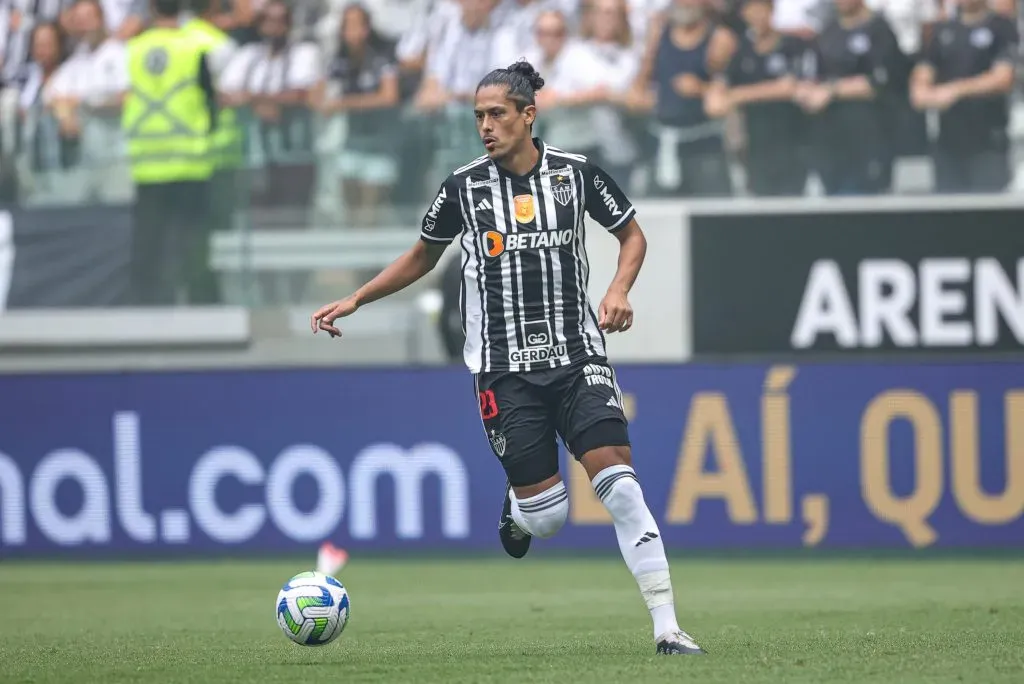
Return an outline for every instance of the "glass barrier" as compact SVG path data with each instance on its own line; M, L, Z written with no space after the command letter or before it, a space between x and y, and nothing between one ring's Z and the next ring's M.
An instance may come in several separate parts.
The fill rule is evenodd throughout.
M65 306L225 304L286 312L282 329L297 336L313 306L349 293L415 242L421 217L448 172L483 153L470 111L465 107L426 115L409 108L376 116L377 124L320 115L306 108L283 110L268 119L265 112L238 111L245 146L241 165L218 172L207 186L209 209L200 227L190 217L197 216L188 195L165 210L186 220L189 235L209 238L189 241L179 234L139 269L137 247L150 228L139 204L118 119L81 113L73 126L44 110L30 112L5 129L0 194L15 216L15 234L22 237L37 224L53 255L63 253L54 241L66 240L65 251L90 259L88 264L40 259L40 269L53 268L52 279L74 280L75 296L59 299ZM741 119L726 119L722 125L688 130L659 129L650 120L608 107L542 112L535 131L550 143L594 157L634 199L761 195L749 176L789 175L789 186L804 196L827 194L816 160L820 157L812 120L780 150L778 161L750 147L750 132ZM890 130L886 168L877 169L877 192L929 193L934 190L934 171L927 144L909 145L901 127ZM425 294L440 287L441 274L432 274L428 281L395 298L390 313L379 315L382 335L418 306L437 313L437 300ZM1015 102L1010 126L1011 176L1006 192L1015 192L1021 145L1021 103ZM871 188L832 188L832 194L871 194ZM113 232L110 212L126 215L121 233ZM581 126L593 126L599 135L579 136ZM8 308L33 305L28 301L7 302ZM119 284L123 291L113 295L103 290ZM577 140L596 141L582 150ZM91 269L98 274L94 283L85 273ZM912 125L928 126L927 116Z

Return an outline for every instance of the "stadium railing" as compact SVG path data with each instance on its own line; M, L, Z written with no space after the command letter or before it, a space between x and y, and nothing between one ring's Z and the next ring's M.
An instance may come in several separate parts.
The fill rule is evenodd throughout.
M233 332L195 331L196 344L209 346L211 336L251 346L267 339L283 348L307 333L310 307L349 292L365 278L394 259L415 240L418 223L433 181L421 178L423 188L397 187L396 192L404 197L400 205L390 198L378 209L376 219L369 222L345 204L338 176L338 162L346 135L342 119L322 120L312 117L314 139L307 150L275 156L260 140L249 148L248 166L240 175L241 194L233 229L211 235L210 265L224 283L224 305L244 309L246 323ZM10 311L0 317L0 345L5 349L47 344L44 338L64 340L52 344L99 348L134 339L137 345L159 344L163 329L177 326L178 331L189 329L184 312L148 323L126 308L83 310L74 334L58 335L59 325L47 325L66 315L63 308L39 312ZM125 170L108 154L99 165L87 157L71 168L34 168L25 160L26 148L22 146L2 162L6 205L12 208L126 206L123 192L100 193L112 168ZM434 334L432 317L436 311L436 283L433 276L420 287L386 302L350 324L350 339L363 337L367 354L352 351L359 345L348 344L344 362L380 362L384 348L397 360L443 361L443 357L422 341ZM1018 106L1011 127L1011 137L1024 140L1024 116ZM0 308L5 288L0 282ZM1018 185L1024 180L1024 174L1017 173ZM129 332L140 329L149 330L144 334ZM115 331L124 324L124 335Z

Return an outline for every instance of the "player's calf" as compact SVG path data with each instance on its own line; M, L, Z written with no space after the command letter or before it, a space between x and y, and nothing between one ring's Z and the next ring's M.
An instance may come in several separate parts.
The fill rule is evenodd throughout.
M636 581L651 615L658 654L704 654L703 650L679 627L676 617L669 567L660 530L645 501L641 486L631 465L629 446L596 446L583 454L581 461L590 476L596 493L612 517L621 554ZM607 433L602 441L611 445L616 441L611 433L615 426L607 425L598 429ZM590 443L599 442L595 436Z

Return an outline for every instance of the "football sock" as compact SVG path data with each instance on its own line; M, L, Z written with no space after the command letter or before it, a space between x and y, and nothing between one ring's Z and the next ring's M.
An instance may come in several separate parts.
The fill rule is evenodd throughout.
M562 527L568 516L569 509L567 492L563 482L559 482L555 485L542 493L527 498L517 499L513 491L509 492L513 520L520 529L532 536L543 538L551 537Z
M659 528L644 499L643 493L632 466L616 465L604 469L595 476L592 483L597 494L612 517L621 553L630 571L634 576L652 617L655 638L679 629L676 617L668 564Z

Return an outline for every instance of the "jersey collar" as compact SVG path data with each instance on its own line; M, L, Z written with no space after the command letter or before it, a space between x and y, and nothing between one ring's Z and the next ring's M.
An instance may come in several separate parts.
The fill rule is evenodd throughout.
M506 169L496 162L492 162L500 175L515 179L522 180L527 179L539 173L546 160L546 146L542 140L537 137L533 137L532 140L539 153L537 162L533 168L525 174L520 176Z

